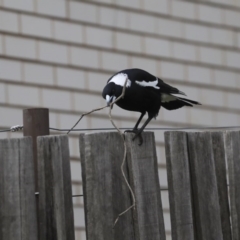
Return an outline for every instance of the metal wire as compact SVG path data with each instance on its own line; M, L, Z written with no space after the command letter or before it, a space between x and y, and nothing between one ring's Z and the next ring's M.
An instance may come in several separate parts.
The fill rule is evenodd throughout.
M85 195L80 194L78 195L72 195L72 197L82 197ZM166 191L169 189L167 188L161 188L160 191ZM39 194L39 192L35 192L35 195L38 196Z
M0 130L0 132L8 132L12 130L10 129L4 129Z
M83 197L83 195L72 195L72 197Z
M23 130L23 125L16 125L12 126L10 129L6 129L0 130L0 132L7 132L11 131L12 132L16 132L22 130Z
M240 129L240 126L222 126L218 127L208 126L200 126L198 127L178 127L160 128L145 128L145 130L164 131L168 131L173 130L177 131L178 130L206 130L223 129ZM96 131L100 130L107 131L115 130L115 128L90 128L86 129L76 129L70 130L75 132L88 131ZM23 129L20 129L13 131L12 127L8 129L0 129L0 133L3 132L15 132ZM50 127L49 129L54 131L67 132L71 129L64 129L54 128ZM119 128L122 130L130 130L133 128L129 128L125 127L126 128Z
M209 126L205 127L204 126L201 126L197 127L188 127L170 128L172 127L166 128L145 128L145 130L158 130L162 131L169 130L198 130L215 129L233 129L240 128L240 126L227 126L213 127ZM77 131L75 132L82 131L90 131L105 130L103 131L110 130L117 130L114 128L93 128L89 129L74 129L70 131ZM57 131L61 131L66 132L70 130L71 129L64 129L52 128L48 128L51 130ZM130 130L133 128L129 128L125 127L127 128L120 128L118 129L125 130Z
M85 195L80 194L82 195L72 195L72 197L83 197ZM160 188L160 191L168 191L168 188Z

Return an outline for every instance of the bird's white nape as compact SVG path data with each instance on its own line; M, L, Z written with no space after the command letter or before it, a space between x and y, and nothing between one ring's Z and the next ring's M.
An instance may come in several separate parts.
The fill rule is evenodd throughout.
M157 78L155 81L151 81L147 82L143 80L144 81L134 81L139 85L145 87L152 87L156 89L161 89L159 88L161 87L157 86L158 82Z
M125 83L127 77L127 82L126 87L130 87L131 86L131 82L128 78L128 75L124 73L119 73L114 76L112 78L108 83L113 82L117 85L121 86L123 87Z

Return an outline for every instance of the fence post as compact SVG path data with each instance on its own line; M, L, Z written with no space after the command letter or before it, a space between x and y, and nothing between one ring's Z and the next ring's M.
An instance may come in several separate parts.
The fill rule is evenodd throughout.
M40 194L39 195L39 227L40 231L39 236L39 240L57 239L66 240L75 240L74 231L73 209L72 198L72 193L71 178L69 154L68 138L67 135L61 135L59 136L41 136L37 138L38 159L42 161L38 161L38 178Z
M194 133L180 132L165 132L165 138L166 152L168 176L170 204L173 240L178 239L187 239L192 240L196 238L200 240L211 239L218 239L231 240L232 238L230 219L226 173L226 168L224 146L224 139L223 132L198 132ZM229 161L233 162L232 155L233 151L232 142L237 143L236 137L232 140L230 134L227 140ZM237 152L236 156L238 156L238 148L240 144L238 142L235 146ZM234 205L237 201L233 200ZM237 178L240 174L238 171Z
M31 240L38 240L36 210L34 184L34 171L32 149L32 141L30 137L19 139L6 139L0 140L0 160L1 164L0 171L0 240L14 240L18 239Z
M173 132L165 132L165 146L168 178L169 196L170 206L171 220L171 224L172 240L194 240L194 228L193 215L192 196L191 183L189 161L188 155L187 138L187 133L185 132L171 131Z
M86 234L88 240L130 240L134 239L133 222L131 211L121 217L121 218L117 224L113 229L113 224L119 213L120 213L126 209L131 205L130 194L122 176L120 168L122 162L124 149L122 139L118 133L114 132L105 132L107 133L80 134L80 153L82 169L82 175L84 199ZM126 166L125 163L125 171L127 176Z
M125 135L126 142L127 146L127 161L129 174L130 178L130 182L135 195L136 201L136 208L133 212L134 216L134 227L136 239L143 240L149 239L154 240L166 240L164 223L159 179L155 140L153 132L145 132L141 135L143 135L144 143L140 146L138 145L138 141L132 141L134 134L130 133Z
M220 210L221 220L223 239L226 240L232 240L232 235L230 219L229 202L228 194L227 179L226 162L225 153L226 149L224 145L224 133L222 132L211 132L212 148L214 160L215 167L215 171L217 182L218 194Z
M188 136L188 142L189 158L191 173L193 196L195 224L196 235L198 240L214 239L223 240L221 220L219 199L218 195L217 180L215 172L215 167L213 149L211 137L211 132L197 132L191 133L191 132L187 134Z
M85 212L87 239L92 240L98 239L99 240L131 240L143 240L148 239L155 240L165 240L165 235L162 211L161 199L158 174L154 135L148 132L143 134L144 142L142 146L138 146L138 141L132 141L132 134L126 134L127 152L127 161L125 165L125 173L135 193L136 199L136 210L132 210L121 216L114 229L113 224L118 215L131 205L131 196L123 178L120 167L122 163L124 148L122 139L117 132L107 132L109 133L80 134L80 151L81 157Z
M49 135L49 110L46 108L31 108L29 109L24 109L23 112L23 132L24 136L30 136L32 137L33 147L33 158L34 162L35 178L35 192L39 192L38 188L38 184L37 157L37 136L40 136Z
M35 188L35 192L39 192L38 181L38 167L37 146L37 137L40 136L49 135L49 110L46 108L32 108L28 109L24 109L23 112L23 135L26 136L31 136L32 138L33 158L34 168ZM39 221L38 218L38 195L36 195L36 207L37 221ZM38 225L38 234L40 233L39 224Z

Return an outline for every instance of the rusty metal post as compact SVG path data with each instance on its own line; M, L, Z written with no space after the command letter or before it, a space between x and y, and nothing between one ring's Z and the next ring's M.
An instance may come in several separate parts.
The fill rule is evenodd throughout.
M35 186L35 192L39 192L38 175L38 164L37 143L37 138L38 136L42 136L49 135L49 109L45 108L31 108L29 109L24 109L23 112L23 132L24 136L31 136L32 138L33 152L34 170ZM39 238L40 229L39 222L39 199L37 196L36 201L36 207L37 211L36 213L37 217L38 233L38 240Z
M49 134L49 109L45 108L31 108L29 109L24 109L23 112L23 132L24 136L30 136L32 137L33 145L33 155L34 161L35 181L35 191L39 193L38 186L38 176L37 165L38 167L37 160L37 143L36 141L38 136L50 135Z

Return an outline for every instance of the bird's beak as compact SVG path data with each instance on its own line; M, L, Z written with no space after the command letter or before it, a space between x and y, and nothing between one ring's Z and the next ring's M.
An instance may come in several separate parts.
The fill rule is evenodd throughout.
M111 103L111 99L113 98L108 95L106 95L106 102L108 107Z
M111 96L111 97L108 95L106 95L106 102L108 107L112 102L114 102L116 98L115 96Z

